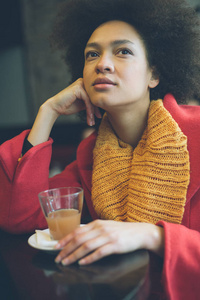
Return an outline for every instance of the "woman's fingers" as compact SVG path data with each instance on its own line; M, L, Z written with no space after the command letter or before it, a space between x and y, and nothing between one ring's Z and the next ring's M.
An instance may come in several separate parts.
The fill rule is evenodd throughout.
M90 99L84 87L83 80L84 79L80 78L74 82L69 86L51 98L47 101L50 106L52 110L56 112L56 114L60 115L64 114L65 115L70 115L75 114L83 110L86 110L87 120L87 124L92 127L95 123L95 115L97 118L101 118L101 114L99 108L95 107L90 100Z
M125 253L137 250L138 249L147 249L157 253L163 248L164 241L163 236L163 228L159 229L156 225L144 223L136 223L124 222L96 220L74 231L59 242L57 249L63 248L56 258L55 262L61 262L65 265L70 264L78 260L80 264L88 264L114 253Z
M83 90L83 94L82 98L85 104L86 113L87 117L87 123L90 127L91 126L95 125L95 116L94 118L95 111L94 107L89 98L87 94Z
M71 243L76 245L76 247L83 242L84 242L84 238L85 234L88 234L88 239L92 237L91 234L91 225L92 223L85 225L78 228L74 230L74 231L67 235L59 241L55 248L57 249L61 249L65 247L67 245L69 246L70 242Z
M55 96L53 98L55 101L55 110L60 114L64 114L69 115L77 113L82 110L86 110L87 118L87 123L89 126L93 126L95 124L95 120L94 115L97 115L97 117L100 117L100 113L98 108L95 108L91 102L89 97L87 93L84 88L83 80L84 79L80 78L77 80L68 87L59 93Z
M100 259L112 254L117 253L118 253L116 249L114 249L113 244L109 243L108 243L99 248L95 251L90 254L79 260L79 264L82 265L90 264L94 262L99 260Z
M70 256L70 263L82 257L100 246L105 243L109 240L107 236L105 239L105 235L103 235L99 226L97 224L99 223L94 221L84 226L77 229L72 233L68 235L64 238L56 245L56 249L62 249L58 256L56 258L56 262L61 262L65 257Z
M59 260L61 261L63 265L67 265L72 263L78 260L80 264L88 264L98 260L112 253L114 253L114 249L113 244L111 244L110 245L108 236L101 236L98 234L99 235L95 238L88 239L89 237L87 234L87 239L85 242L81 243L74 243L70 250L70 246L69 244L66 250L65 248L61 251ZM96 236L94 233L91 235Z
M85 107L87 115L87 123L90 127L91 126L95 125L95 115L98 118L102 118L101 113L98 107L94 106L91 102L89 97L86 92L84 88L83 82L82 81L81 87L82 87L77 94L77 98L83 100L85 104Z
M112 238L109 231L104 228L109 224L106 222L99 221L95 221L83 227L78 229L71 234L70 234L60 241L56 248L63 248L59 254L56 258L55 262L61 262L64 264L69 264L74 262L84 257L89 254L85 259L85 263L89 263L97 260L112 253L116 253L118 248L116 247L117 243L111 243ZM111 244L107 247L104 247L108 244ZM82 259L82 263L84 262Z
M74 239L79 239L79 236L83 235L83 234L91 231L92 227L92 223L89 223L89 224L82 226L76 229L71 233L67 235L59 241L57 245L56 244L56 249L61 249L65 246L71 241Z
M64 258L62 260L62 264L66 265L69 264L73 263L73 262L77 261L95 250L96 249L100 249L98 248L105 244L105 242L103 238L95 238L97 239L92 239L88 241L87 241L81 245L72 253L65 257L65 253L64 256Z

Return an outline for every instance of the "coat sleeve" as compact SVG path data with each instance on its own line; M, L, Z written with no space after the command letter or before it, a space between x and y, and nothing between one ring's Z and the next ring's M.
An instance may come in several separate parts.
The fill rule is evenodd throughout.
M200 278L199 264L200 260L200 232L196 230L190 229L183 225L171 224L163 221L159 221L157 225L163 226L165 233L165 247L164 262L162 276L162 281L167 297L167 299L174 300L199 299L200 289L200 284L199 286Z
M200 167L199 169L200 159L199 153L200 143L199 135L200 129L200 124L199 120L200 116L200 107L198 106L178 105L172 95L169 94L164 97L164 105L178 124L183 132L188 137L188 149L190 156L190 183L188 190L184 216L182 221L182 225L171 224L161 221L157 225L163 226L165 234L165 246L164 263L162 276L162 280L169 299L175 300L194 299L199 299L200 291L200 270L199 266L200 258L200 178Z
M52 150L52 139L36 146L30 149L22 158L18 163L18 158L20 157L24 141L29 131L24 131L24 132L12 139L3 143L0 147L0 228L9 232L16 233L21 233L32 232L37 228L42 229L47 227L46 221L41 210L38 198L38 193L49 188L52 188L64 186L80 186L77 164L75 162L71 164L60 174L49 180L49 168Z

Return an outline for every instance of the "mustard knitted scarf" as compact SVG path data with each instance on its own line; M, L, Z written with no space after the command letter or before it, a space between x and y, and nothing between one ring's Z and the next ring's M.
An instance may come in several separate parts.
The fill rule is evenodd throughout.
M139 143L135 149L118 139L112 129L106 114L105 114L101 123L93 155L94 155L92 182L92 201L96 212L101 219L105 219L134 222L146 222L155 224L158 220L163 220L174 223L180 224L183 216L190 171L189 162L189 155L187 149L187 138L182 132L178 125L167 110L164 108L162 100L158 100L150 102L150 106L147 127Z

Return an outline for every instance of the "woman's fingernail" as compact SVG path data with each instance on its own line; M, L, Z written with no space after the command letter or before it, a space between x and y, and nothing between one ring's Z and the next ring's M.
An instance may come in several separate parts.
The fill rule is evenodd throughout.
M60 259L56 257L55 259L55 263L60 263Z
M91 126L95 125L95 123L94 116L92 114L90 117L89 125Z
M82 259L78 261L79 266L80 265L84 265L85 263L85 261L86 260Z
M60 249L61 248L61 244L57 243L54 248L56 249Z
M65 259L61 261L62 265L65 266L69 263L69 260L67 259Z

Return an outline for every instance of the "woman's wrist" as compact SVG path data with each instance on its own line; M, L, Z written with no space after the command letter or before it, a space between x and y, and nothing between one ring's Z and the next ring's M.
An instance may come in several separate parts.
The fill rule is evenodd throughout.
M36 118L32 128L27 139L30 143L34 146L43 142L47 141L49 138L50 133L53 126L55 122L59 115L55 110L53 110L51 106L47 100L44 104L42 104L39 110Z
M43 118L45 118L45 115L48 119L50 123L51 122L54 124L56 120L59 116L59 114L54 108L52 104L52 98L49 99L40 106L39 113L43 114Z
M145 247L146 249L155 253L162 257L164 256L164 231L163 227L151 224L147 224L149 225L149 229L147 232L148 237L146 237L146 239L145 243L146 243Z

